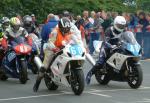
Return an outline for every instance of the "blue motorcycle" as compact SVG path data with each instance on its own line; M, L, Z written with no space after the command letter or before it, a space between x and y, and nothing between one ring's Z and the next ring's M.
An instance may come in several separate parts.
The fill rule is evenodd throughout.
M114 47L110 52L110 54L106 61L106 62L103 67L103 70L105 70L105 72L101 72L101 69L97 70L97 73L96 71L95 75L97 82L103 85L104 85L108 84L110 80L118 81L123 82L128 82L129 86L132 88L139 88L142 83L143 79L143 75L140 63L141 51L141 47L137 42L135 38L133 33L131 32L127 32L123 35L122 36L122 41L119 46Z

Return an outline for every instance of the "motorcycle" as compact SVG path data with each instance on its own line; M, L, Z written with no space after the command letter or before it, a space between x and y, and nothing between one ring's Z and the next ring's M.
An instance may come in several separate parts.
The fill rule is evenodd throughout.
M82 67L84 63L85 59L85 49L82 45L78 44L67 44L65 47L55 54L55 55L49 67L50 67L46 72L44 77L45 83L48 89L51 90L56 90L60 84L61 85L68 87L71 87L75 95L79 95L83 92L84 88L84 75Z
M142 83L143 79L143 74L140 62L141 52L141 47L137 42L135 38L133 33L132 32L128 32L123 35L123 42L122 40L121 45L117 46L111 50L110 49L110 54L107 59L106 62L103 67L102 67L105 72L102 72L101 69L97 70L96 74L95 72L95 77L98 83L102 84L103 85L107 85L109 82L111 80L123 82L127 82L130 87L135 89L140 87ZM97 52L101 52L98 50L97 48Z
M19 79L22 84L25 84L26 83L28 79L27 72L27 58L26 60L27 55L31 52L31 47L24 41L26 41L24 37L18 37L16 38L8 44L11 44L8 46L8 50L6 51L5 56L2 61L2 65L0 70L1 72L1 77L0 79L4 81L8 79L8 77L11 78L15 78Z
M37 66L37 64L36 64L34 59L37 58L39 58L40 53L41 41L35 34L32 33L28 35L32 38L33 43L32 41L33 45L32 43L32 51L28 60L28 61L29 70L30 68L33 74L37 74L39 70Z

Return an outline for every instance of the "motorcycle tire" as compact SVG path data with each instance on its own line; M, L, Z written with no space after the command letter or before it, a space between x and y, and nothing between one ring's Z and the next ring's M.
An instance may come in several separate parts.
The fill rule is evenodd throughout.
M131 88L136 89L140 87L142 83L143 79L143 73L140 65L136 65L132 66L129 67L132 67L132 73L128 73L130 74L128 75L132 74L130 75L132 76L128 76L128 84ZM134 74L133 75L133 73L134 73Z
M103 74L99 71L98 70L95 74L96 81L100 84L103 85L107 85L109 83L110 79L108 75L109 74Z
M71 75L70 80L72 91L73 91L75 95L81 95L84 89L85 84L84 79L84 74L82 69L74 69L72 70L71 71Z
M5 75L5 74L3 70L0 70L0 80L5 81L9 78Z
M44 78L45 84L49 91L50 90L57 90L58 89L58 85L55 84L47 74L45 74Z
M0 79L3 81L5 81L9 78L5 75L2 75Z
M21 65L20 74L20 78L19 76L20 82L21 84L25 84L27 81L28 80L27 69L28 68L27 65L26 61L22 60L21 61Z

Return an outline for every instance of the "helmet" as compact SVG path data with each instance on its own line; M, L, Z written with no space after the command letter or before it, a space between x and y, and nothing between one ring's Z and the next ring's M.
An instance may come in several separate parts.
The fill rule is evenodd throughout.
M114 29L119 33L123 32L125 28L126 24L126 21L124 17L122 16L117 16L114 20Z
M32 22L32 17L28 15L27 15L23 17L23 22L25 26L31 26Z
M13 29L15 31L19 30L19 29L21 25L21 21L16 17L12 17L10 20L10 25Z
M2 24L2 28L5 29L8 27L9 27L9 23L10 21L8 17L3 17L1 22Z
M69 11L63 11L63 16L65 17L69 17L70 15Z
M69 19L66 17L62 17L64 18L61 18L58 24L59 27L61 32L62 32L63 35L69 32L71 27L71 23Z
M3 17L2 20L2 24L10 21L8 17Z

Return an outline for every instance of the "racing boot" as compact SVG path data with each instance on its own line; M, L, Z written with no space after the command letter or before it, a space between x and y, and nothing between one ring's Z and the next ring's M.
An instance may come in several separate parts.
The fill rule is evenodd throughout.
M96 71L101 68L102 65L98 64L95 64L91 70L87 73L86 80L86 82L89 86L91 79L92 75L95 74Z
M35 83L33 87L33 91L36 92L37 92L42 79L44 77L45 69L44 67L41 67L39 74Z

